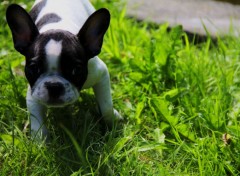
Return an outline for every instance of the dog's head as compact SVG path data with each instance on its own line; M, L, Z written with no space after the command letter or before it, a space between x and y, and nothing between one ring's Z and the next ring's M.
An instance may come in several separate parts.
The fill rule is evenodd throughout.
M58 30L50 30L40 34L37 27L28 13L21 7L17 5L10 5L7 10L6 14L7 22L11 30L14 46L17 51L26 57L25 73L26 77L31 87L32 92L32 97L42 103L49 106L63 106L72 103L78 98L79 92L87 78L88 71L87 64L89 59L99 54L101 50L104 35L109 25L110 17L108 10L104 9L97 10L87 19L77 35L74 35L68 31Z

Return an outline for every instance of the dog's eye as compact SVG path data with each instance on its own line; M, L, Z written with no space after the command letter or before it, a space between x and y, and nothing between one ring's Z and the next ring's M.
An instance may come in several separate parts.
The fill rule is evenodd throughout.
M32 62L32 63L26 65L25 69L25 73L26 77L28 80L31 86L33 86L33 85L37 79L40 75L41 74L41 70L36 62Z
M76 73L76 69L73 69L72 71L72 75L75 75Z
M28 66L28 70L33 74L39 74L40 72L40 70L36 63L32 63Z
M29 64L26 68L26 73L28 77L34 78L39 76L41 72L41 71L37 64L33 62L34 63Z
M73 76L80 75L80 69L81 68L77 67L72 70L72 74Z

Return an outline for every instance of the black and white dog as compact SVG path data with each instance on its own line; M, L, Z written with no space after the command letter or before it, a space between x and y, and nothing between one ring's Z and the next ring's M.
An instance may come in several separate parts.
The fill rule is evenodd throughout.
M116 120L122 118L119 114L113 107L112 99L110 91L110 80L108 70L106 66L97 56L101 50L104 35L109 26L110 18L109 10L103 8L96 11L88 0L36 0L29 14L21 7L15 4L9 6L6 13L7 22L11 30L15 49L26 57L25 74L30 86L27 93L27 108L30 113L31 127L31 131L34 135L37 133L43 137L47 137L47 130L43 123L43 118L45 115L47 107L61 107L73 103L78 99L80 90L92 87L94 91L100 110L102 116L107 123L111 125Z

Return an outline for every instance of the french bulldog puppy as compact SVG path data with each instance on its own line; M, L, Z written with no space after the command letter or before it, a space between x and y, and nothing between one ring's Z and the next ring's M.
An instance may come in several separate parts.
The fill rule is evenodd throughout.
M96 11L88 0L37 0L28 14L21 6L14 4L10 5L7 10L6 15L7 22L11 30L14 46L17 51L26 57L25 74L29 84L26 100L28 110L30 114L31 128L32 135L36 136L47 137L47 130L42 120L46 114L47 107L62 107L75 102L78 99L80 90L89 88L93 88L101 114L107 124L111 125L116 120L121 118L120 114L113 108L112 98L110 91L110 79L108 69L102 60L97 56L101 51L104 35L109 26L110 20L110 15L108 10L103 8Z

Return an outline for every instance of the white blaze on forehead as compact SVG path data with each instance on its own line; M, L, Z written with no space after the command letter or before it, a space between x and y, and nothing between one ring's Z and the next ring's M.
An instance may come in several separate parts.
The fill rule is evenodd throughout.
M47 43L47 44L45 48L47 62L48 66L48 70L51 71L56 71L58 67L59 58L62 50L62 41L56 41L52 39Z

